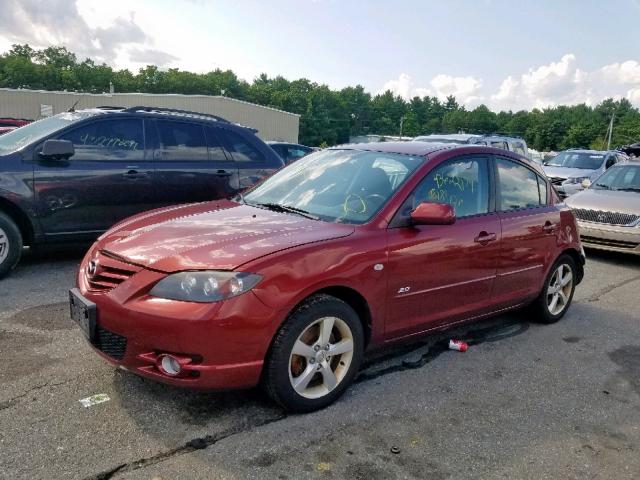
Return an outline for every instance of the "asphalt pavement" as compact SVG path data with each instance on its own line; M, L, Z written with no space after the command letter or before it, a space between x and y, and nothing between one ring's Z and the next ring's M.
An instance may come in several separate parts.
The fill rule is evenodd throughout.
M90 348L68 316L67 296L83 249L29 256L0 285L0 478L15 479L322 479L574 479L640 479L640 258L589 251L585 279L578 288L571 309L561 322L548 326L527 322L519 311L460 329L454 333L472 344L465 354L445 349L443 336L369 355L357 381L337 403L322 411L304 415L288 415L269 401L259 390L219 393L185 391L146 380L107 365ZM102 402L85 408L79 400L100 394Z

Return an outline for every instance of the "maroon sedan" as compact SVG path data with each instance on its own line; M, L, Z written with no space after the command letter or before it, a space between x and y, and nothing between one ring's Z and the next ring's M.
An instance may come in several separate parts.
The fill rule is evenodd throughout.
M250 387L261 383L276 402L291 410L308 411L327 406L346 389L356 374L365 350L529 305L536 319L547 324L559 320L566 312L583 274L584 257L573 213L560 201L540 168L516 154L488 147L439 145L414 142L348 146L320 151L293 163L234 201L221 201L166 208L135 216L113 227L97 241L83 260L78 274L78 288L71 291L71 312L96 350L107 360L140 375L178 386L218 389Z

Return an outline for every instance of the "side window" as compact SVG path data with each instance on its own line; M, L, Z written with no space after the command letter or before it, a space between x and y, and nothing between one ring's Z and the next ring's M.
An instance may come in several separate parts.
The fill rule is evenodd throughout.
M508 148L505 142L503 141L491 141L491 146L495 148L498 148L508 150Z
M264 162L265 160L263 154L247 140L241 135L233 131L225 130L224 134L228 141L230 150L234 160L242 162Z
M537 175L540 204L543 205L547 205L548 203L548 188L547 181L541 177Z
M142 120L134 119L112 119L101 121L92 122L62 134L59 139L71 141L74 145L76 153L70 160L144 160L144 140Z
M212 161L228 161L230 160L225 153L221 138L221 134L220 130L215 128L207 127L205 130L207 142L207 146L209 151L209 159Z
M288 147L287 150L287 162L293 162L303 157L309 153L309 152L300 148L296 147Z
M540 206L540 192L539 188L538 175L531 170L524 166L515 162L504 159L498 158L496 162L498 177L498 182L497 189L498 193L497 204L499 210L505 211L536 207Z
M610 155L607 159L605 167L607 169L616 164L616 156L614 155Z
M200 124L159 120L157 123L160 141L161 160L205 161L208 160L207 147L203 128Z
M489 213L489 177L486 159L481 157L464 157L449 160L438 166L428 173L403 204L398 214L402 218L408 218L410 212L423 202L449 203L453 206L457 217L460 218Z
M523 144L519 143L514 143L513 146L513 151L516 153L524 156L525 154L525 152Z

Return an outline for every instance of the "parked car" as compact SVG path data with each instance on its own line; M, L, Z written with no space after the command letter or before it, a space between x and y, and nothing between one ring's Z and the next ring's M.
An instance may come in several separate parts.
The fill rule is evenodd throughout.
M529 158L527 145L524 139L516 137L511 137L500 135L455 134L430 134L432 135L418 136L413 139L415 141L438 143L468 144L475 145L484 145L502 149L512 151L525 157Z
M287 165L317 150L315 148L298 144L282 142L268 141L267 143L283 160Z
M634 162L616 164L605 172L592 183L585 179L586 190L568 198L566 202L576 215L583 244L588 247L629 253L640 254L640 163Z
M115 223L138 212L173 204L205 201L229 197L269 175L284 164L282 160L248 128L233 124L218 117L182 111L134 107L126 109L105 108L67 112L26 125L0 137L0 276L6 274L19 260L23 245L43 245L93 240Z
M426 333L529 305L539 322L556 322L567 312L575 287L582 280L584 259L573 212L560 202L540 167L513 153L477 146L449 146L415 142L390 142L330 148L296 161L235 199L164 209L130 218L111 229L94 244L80 264L76 288L70 292L71 310L91 344L103 358L136 374L177 386L222 389L250 387L261 383L275 401L290 410L308 411L324 407L336 399L354 379L365 349L407 340Z
M19 118L21 119L15 118L0 118L0 127L17 127L15 128L21 127L28 124L32 122L31 120L25 119Z
M607 169L619 162L627 161L627 157L624 153L616 151L602 151L575 149L571 149L559 153L559 154L545 161L543 168L546 174L550 179L560 196L563 198L583 190L582 181L587 180L592 181Z
M5 118L0 118L0 135L5 134L31 122L25 119Z

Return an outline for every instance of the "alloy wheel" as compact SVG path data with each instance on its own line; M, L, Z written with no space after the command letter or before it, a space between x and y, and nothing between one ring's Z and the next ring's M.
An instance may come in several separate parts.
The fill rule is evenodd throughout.
M294 344L289 361L289 379L294 390L303 397L311 399L321 398L336 388L342 381L348 372L353 359L354 341L352 332L346 322L337 317L323 317L306 327Z
M0 227L0 265L4 262L8 256L9 252L9 239L5 231Z
M550 313L555 316L560 314L567 306L572 292L573 284L573 275L571 267L566 264L560 264L551 277L547 290L547 306Z

